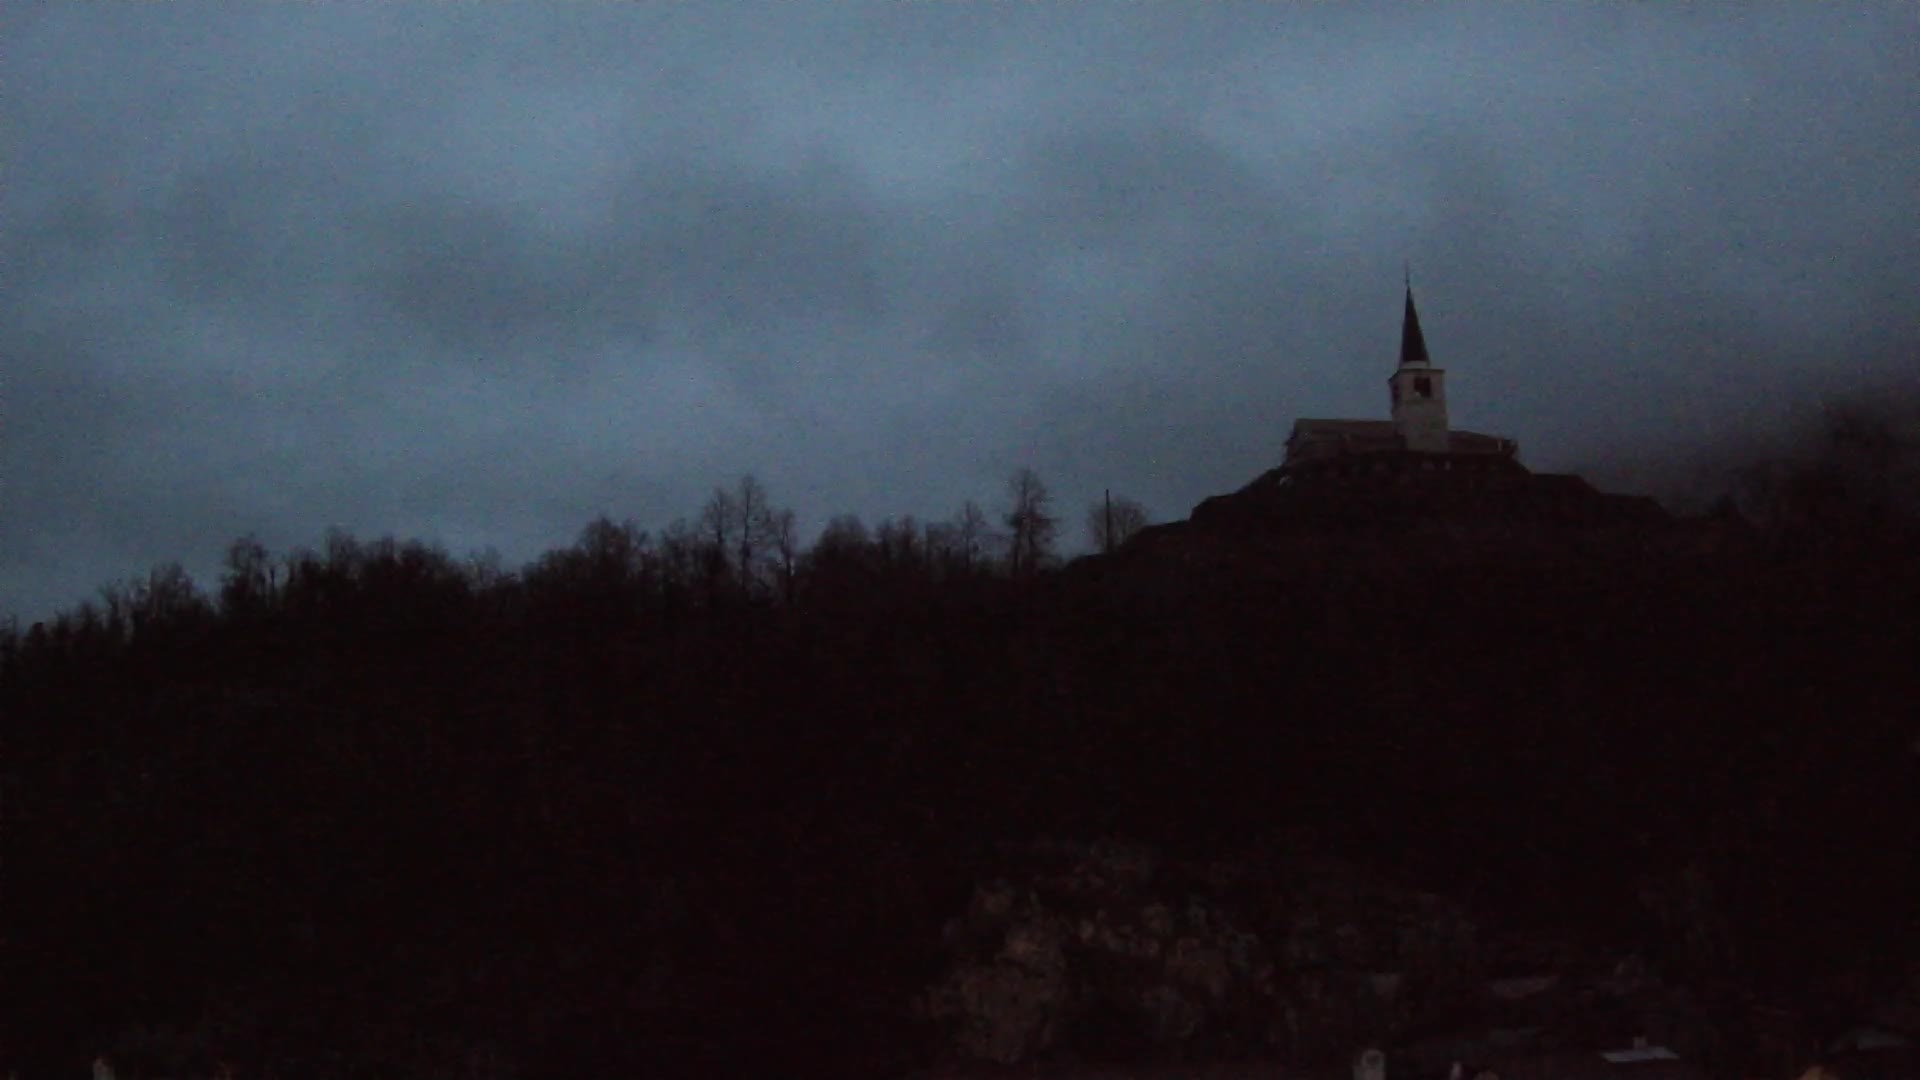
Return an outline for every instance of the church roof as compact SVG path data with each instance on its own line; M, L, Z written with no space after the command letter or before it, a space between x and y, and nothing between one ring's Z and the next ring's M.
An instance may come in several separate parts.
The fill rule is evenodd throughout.
M1326 419L1298 419L1287 442L1286 460L1290 463L1335 456L1398 451L1402 448L1402 439L1393 421Z
M1401 436L1392 420L1318 419L1298 419L1288 441L1291 458L1398 450L1402 448ZM1510 439L1457 429L1448 432L1448 452L1459 454L1511 454L1515 446ZM1313 444L1322 449L1308 450L1308 444Z
M1402 367L1410 365L1431 366L1409 284L1406 292L1402 339L1399 363Z
M1398 435L1396 425L1390 420L1334 419L1303 419L1295 420L1293 438L1329 437L1378 438L1394 438Z
M1449 453L1513 453L1515 448L1514 440L1475 432L1456 429L1449 432Z

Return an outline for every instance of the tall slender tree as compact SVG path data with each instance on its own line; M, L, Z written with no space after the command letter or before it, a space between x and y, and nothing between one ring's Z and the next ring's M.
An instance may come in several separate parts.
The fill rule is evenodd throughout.
M990 535L990 523L986 514L976 502L970 499L965 502L952 520L952 528L955 547L965 569L971 573L982 561Z
M1043 482L1031 468L1022 467L1011 475L1008 482L1009 506L1002 519L1009 530L1008 566L1015 577L1030 576L1053 559L1058 520L1051 512L1051 496Z
M799 543L794 512L790 509L781 509L771 515L770 523L771 527L770 540L775 559L782 600L789 605L793 602L796 590L797 564L799 553Z

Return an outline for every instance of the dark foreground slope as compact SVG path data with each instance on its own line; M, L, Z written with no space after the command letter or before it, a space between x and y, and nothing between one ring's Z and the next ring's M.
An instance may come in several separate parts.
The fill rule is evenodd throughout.
M1575 529L1397 525L1298 530L1217 506L1105 557L1021 582L849 552L809 567L787 601L583 563L576 575L480 578L415 547L342 549L220 603L160 605L126 626L75 620L9 640L1 699L6 757L4 1057L36 1076L118 1046L122 1062L250 1075L688 1074L781 1059L874 1074L923 1061L952 1035L915 1017L915 1001L951 969L941 928L1033 843L1117 837L1198 864L1310 826L1337 852L1519 926L1552 923L1688 978L1789 997L1848 975L1863 994L1916 957L1915 665L1920 568L1910 536L1886 524L1747 533L1620 521ZM1692 907L1649 904L1645 885L1680 876L1712 887ZM1113 1039L1090 1020L1064 1017L1050 1054Z

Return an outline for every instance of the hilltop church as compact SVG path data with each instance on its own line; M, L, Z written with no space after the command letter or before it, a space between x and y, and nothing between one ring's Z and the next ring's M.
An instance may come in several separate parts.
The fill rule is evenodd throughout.
M1578 475L1534 473L1519 461L1517 444L1512 439L1451 428L1444 370L1432 364L1409 283L1406 292L1398 362L1388 379L1390 419L1298 419L1292 426L1283 461L1235 493L1209 498L1196 507L1189 521L1203 531L1304 534L1441 528L1459 535L1533 535L1539 527L1584 529L1607 524L1648 525L1670 520L1656 502L1646 497L1600 493Z
M1410 469L1448 471L1512 471L1518 467L1516 443L1510 439L1450 428L1444 371L1431 363L1409 283L1407 287L1398 366L1388 380L1391 404L1390 420L1297 419L1287 442L1283 473L1288 477L1399 473Z

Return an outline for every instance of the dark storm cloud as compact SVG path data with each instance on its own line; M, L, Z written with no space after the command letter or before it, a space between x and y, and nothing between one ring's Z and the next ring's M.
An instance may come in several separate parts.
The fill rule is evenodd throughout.
M1181 7L950 6L220 7L20 7L9 31L9 102L22 119L7 175L0 341L5 367L0 609L33 617L165 558L205 572L226 540L252 530L277 547L317 543L330 525L531 557L602 511L656 525L694 511L711 486L751 469L815 525L834 512L943 514L967 496L992 503L1012 466L1037 467L1069 512L1110 485L1170 516L1273 465L1293 416L1380 416L1398 328L1401 260L1411 258L1431 347L1451 373L1457 425L1518 436L1531 463L1643 483L1802 414L1822 396L1912 384L1920 326L1915 304L1920 20L1911 6Z

